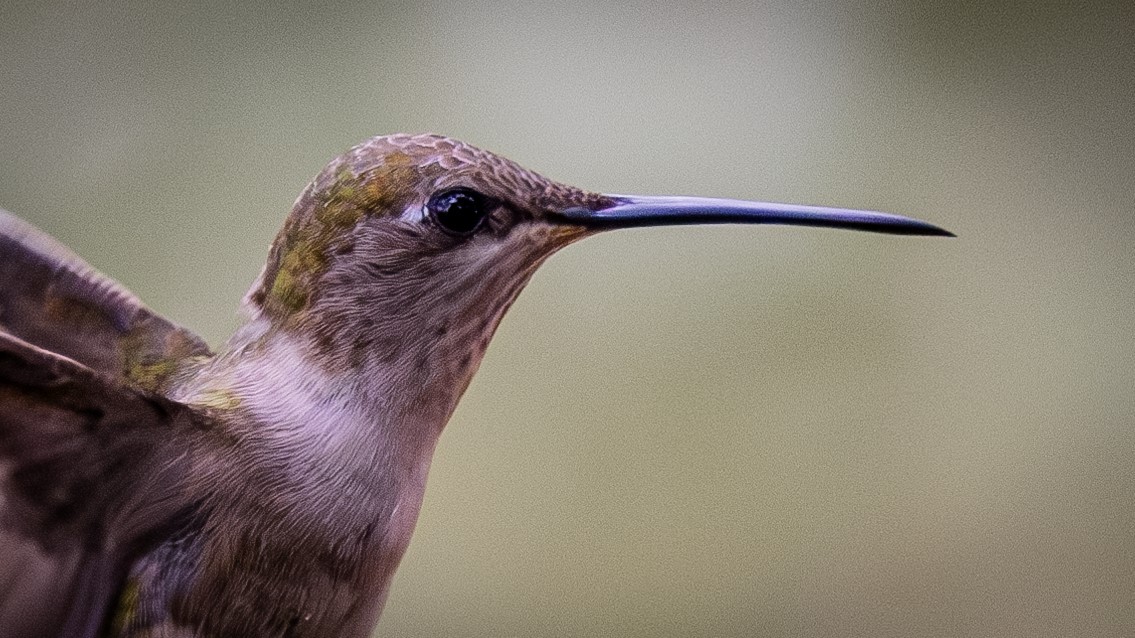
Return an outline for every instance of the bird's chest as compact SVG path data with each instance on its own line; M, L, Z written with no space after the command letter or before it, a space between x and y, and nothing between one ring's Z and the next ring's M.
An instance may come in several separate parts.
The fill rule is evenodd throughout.
M114 616L112 636L130 637L239 635L254 638L273 636L369 636L381 612L392 577L408 543L419 512L425 480L404 472L372 474L366 483L338 475L323 480L309 474L301 481L290 480L282 474L266 471L243 476L238 488L216 496L189 529L155 548L134 563Z

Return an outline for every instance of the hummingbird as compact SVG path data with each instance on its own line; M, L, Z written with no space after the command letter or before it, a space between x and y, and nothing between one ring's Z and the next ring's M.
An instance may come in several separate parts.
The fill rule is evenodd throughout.
M545 259L569 244L611 229L686 224L793 224L896 234L951 236L949 232L923 221L879 212L710 198L600 194L557 183L492 153L444 136L400 134L370 138L330 162L301 193L269 250L267 262L243 301L244 323L216 352L198 336L149 310L139 299L43 232L0 210L0 638L95 637L358 637L371 635L418 518L434 448L507 309Z

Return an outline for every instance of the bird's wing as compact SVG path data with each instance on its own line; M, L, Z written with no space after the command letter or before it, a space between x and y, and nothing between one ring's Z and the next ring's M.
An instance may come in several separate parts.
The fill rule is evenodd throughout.
M189 458L187 440L199 420L187 407L160 396L165 382L182 364L210 353L200 338L154 314L123 287L100 274L52 238L7 213L0 211L0 638L92 637L103 627L130 560L188 507L183 489Z
M107 375L0 331L0 637L90 636L100 629L130 559L185 510L184 478L188 473L185 437L196 429L195 415L186 407L140 389L124 385Z
M148 309L140 300L118 283L99 273L74 253L48 235L7 212L0 210L0 329L48 351L68 357L93 369L152 390L160 390L180 360L211 354L206 344L192 332L177 326Z

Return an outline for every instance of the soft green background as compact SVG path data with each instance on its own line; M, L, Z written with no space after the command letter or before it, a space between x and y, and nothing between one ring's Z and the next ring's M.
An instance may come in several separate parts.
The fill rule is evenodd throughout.
M0 204L50 231L161 311L219 343L236 324L235 308L295 196L330 157L374 133L431 130L469 140L565 182L612 192L699 194L866 207L918 215L953 229L958 240L895 238L825 230L729 227L624 231L576 245L547 264L510 313L439 449L416 537L395 584L379 633L401 636L1126 636L1135 634L1135 16L1131 3L840 3L424 3L233 3L159 8L153 3L18 3L0 4Z

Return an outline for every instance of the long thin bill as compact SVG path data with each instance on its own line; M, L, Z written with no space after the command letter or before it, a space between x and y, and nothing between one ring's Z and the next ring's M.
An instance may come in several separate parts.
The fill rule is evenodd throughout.
M616 204L600 210L572 209L562 211L561 216L568 222L599 228L622 228L669 225L712 224L775 224L826 227L904 235L955 236L951 232L934 225L915 219L881 212L813 206L696 197L608 195Z

